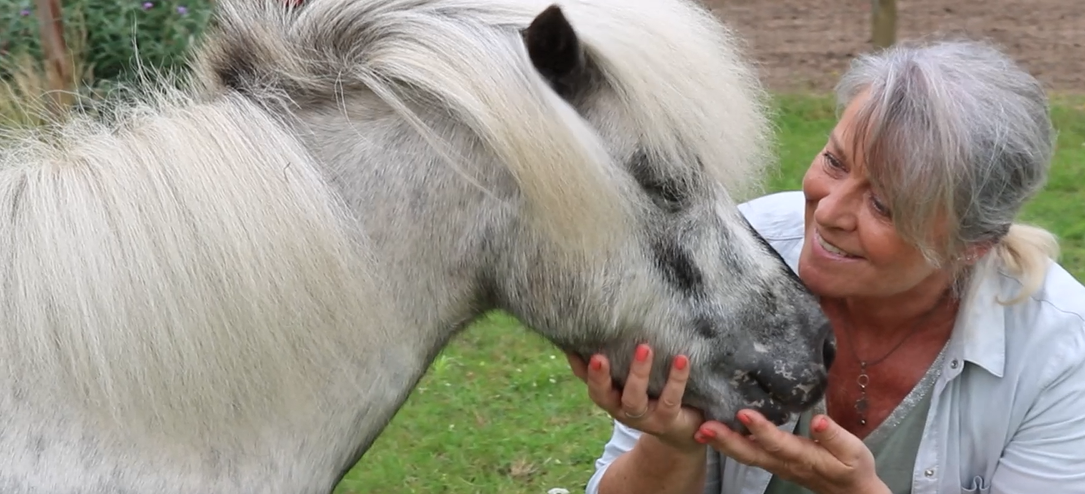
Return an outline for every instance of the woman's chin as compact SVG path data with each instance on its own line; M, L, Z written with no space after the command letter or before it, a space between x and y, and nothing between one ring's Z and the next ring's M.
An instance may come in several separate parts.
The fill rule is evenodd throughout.
M851 260L845 263L823 262L804 251L800 257L798 268L798 276L811 291L819 296L834 298L846 296L853 294L849 287L854 287L861 278L861 274L857 272L860 264Z

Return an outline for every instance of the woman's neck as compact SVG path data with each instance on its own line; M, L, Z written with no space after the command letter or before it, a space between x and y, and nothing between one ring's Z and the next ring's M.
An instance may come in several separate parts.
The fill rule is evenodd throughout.
M907 291L887 297L868 297L860 296L823 300L826 310L840 318L856 332L876 331L881 337L894 334L910 332L918 324L931 325L944 323L956 318L957 301L952 295L952 284L943 276L933 276Z

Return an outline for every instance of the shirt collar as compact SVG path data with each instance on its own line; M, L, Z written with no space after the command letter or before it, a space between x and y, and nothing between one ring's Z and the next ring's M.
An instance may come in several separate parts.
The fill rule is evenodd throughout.
M997 377L1001 378L1004 372L1006 351L1006 311L998 301L1003 297L1001 277L997 270L985 270L976 272L977 277L973 281L972 288L962 302L957 318L951 344L951 351L964 360L980 367Z

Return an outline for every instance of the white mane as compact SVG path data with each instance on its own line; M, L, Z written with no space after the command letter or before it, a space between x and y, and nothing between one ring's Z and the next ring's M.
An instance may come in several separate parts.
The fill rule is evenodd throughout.
M79 396L105 419L122 420L125 427L155 427L155 432L199 438L210 423L244 418L237 430L273 415L307 406L313 382L336 371L335 364L364 344L363 338L382 339L384 313L365 259L365 247L350 218L324 183L314 162L280 124L239 96L201 104L175 93L128 109L117 128L78 118L51 140L13 140L0 158L0 382L57 396L60 403Z

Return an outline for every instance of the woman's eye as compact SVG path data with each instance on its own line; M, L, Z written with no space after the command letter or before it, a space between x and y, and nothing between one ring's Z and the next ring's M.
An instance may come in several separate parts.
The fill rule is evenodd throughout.
M878 214L888 218L891 217L891 212L888 207L881 200L876 197L872 197L871 202L873 207Z
M833 168L839 169L843 169L842 163L834 156L828 152L823 152L823 156L827 163Z

